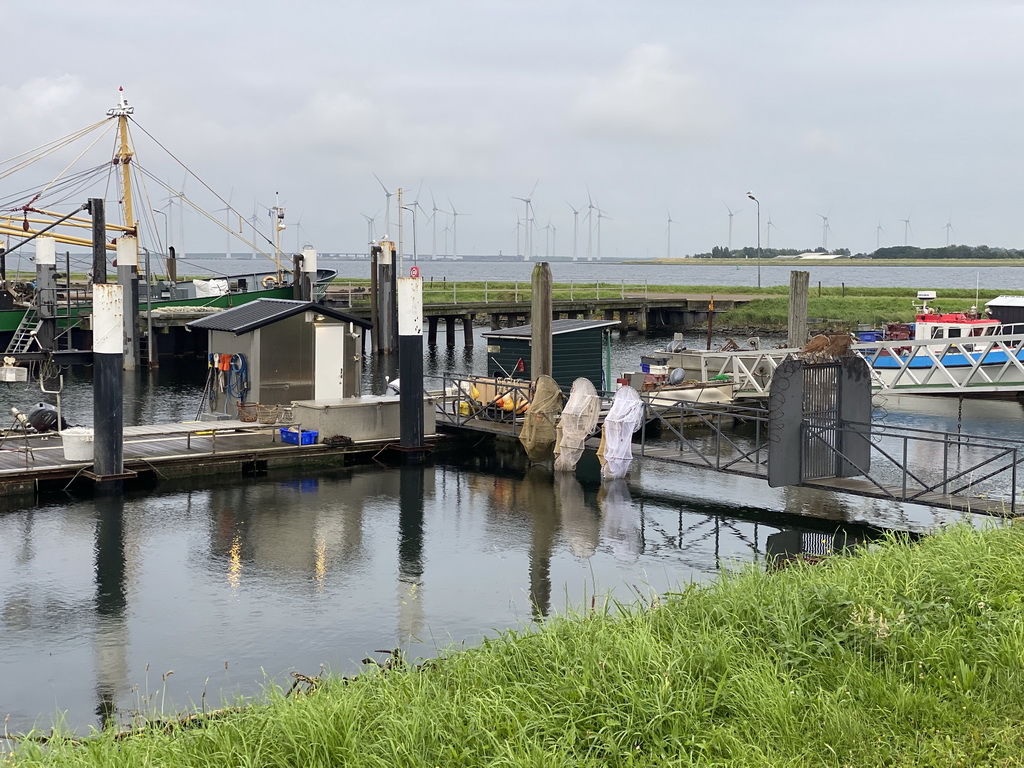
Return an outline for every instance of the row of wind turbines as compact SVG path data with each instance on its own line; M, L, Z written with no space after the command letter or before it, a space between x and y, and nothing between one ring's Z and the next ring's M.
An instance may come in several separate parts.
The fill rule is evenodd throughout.
M376 223L380 210L373 215L361 213L367 224L367 243L392 235L392 197L399 197L396 207L399 232L402 233L404 212L411 212L413 232L412 256L415 263L419 257L417 237L417 215L423 215L431 226L432 234L431 259L447 258L460 259L457 243L457 225L459 216L472 215L464 211L458 211L449 196L448 201L450 210L438 207L432 190L430 190L431 208L428 214L419 201L422 190L422 181L412 202L405 204L400 200L402 193L401 187L392 192L374 172L374 177L382 189L385 196L383 232L377 232ZM549 216L547 225L539 226L533 199L539 180L526 196L509 196L523 203L522 217L516 214L516 224L512 231L516 237L516 256L527 262L538 257L533 235L541 231L545 231L545 258L550 258L552 252L557 253L557 229ZM601 260L601 221L612 218L593 200L588 187L586 207L577 207L566 201L573 214L573 238L572 261L579 261L579 217L583 213L583 222L587 229L585 261ZM449 218L442 229L444 249L439 255L437 244L437 216L440 212ZM452 240L450 253L448 247L449 232Z
M831 210L829 214L815 214L821 219L822 237L822 247L828 251L828 237L832 230L830 224ZM728 248L732 250L733 217L742 211L734 211L727 203L723 203L728 213ZM910 214L908 218L898 220L904 224L904 246L909 245L909 238L913 231ZM771 230L776 227L769 212L765 226L766 248L770 249ZM876 242L876 250L881 247L881 235L886 233L880 220L875 228ZM944 226L946 237L946 246L950 246L950 235L955 232L950 218ZM668 220L668 252L671 253L671 224L676 223L669 213Z

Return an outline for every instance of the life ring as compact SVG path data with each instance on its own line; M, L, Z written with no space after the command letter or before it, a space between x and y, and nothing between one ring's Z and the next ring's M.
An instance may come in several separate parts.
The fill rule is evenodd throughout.
M263 278L262 283L263 288L267 289L271 289L277 287L277 280L275 276L271 275L268 275Z

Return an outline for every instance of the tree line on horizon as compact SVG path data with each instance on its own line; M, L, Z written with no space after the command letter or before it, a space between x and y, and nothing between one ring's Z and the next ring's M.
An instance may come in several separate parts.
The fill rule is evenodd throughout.
M793 257L808 253L817 253L825 255L835 255L852 258L888 259L892 260L905 259L997 260L1004 259L1024 259L1024 250L992 247L986 246L951 245L937 248L921 248L913 246L895 246L880 248L873 252L852 254L847 248L826 249L820 246L812 249L787 249L765 248L761 250L762 258L780 258ZM693 258L727 259L756 258L759 250L751 246L735 249L719 246L715 246L710 252L694 254Z

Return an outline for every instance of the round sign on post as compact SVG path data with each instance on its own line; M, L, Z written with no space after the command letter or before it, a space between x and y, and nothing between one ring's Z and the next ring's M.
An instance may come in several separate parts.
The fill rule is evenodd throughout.
M410 278L420 278L420 271L417 265L410 268Z

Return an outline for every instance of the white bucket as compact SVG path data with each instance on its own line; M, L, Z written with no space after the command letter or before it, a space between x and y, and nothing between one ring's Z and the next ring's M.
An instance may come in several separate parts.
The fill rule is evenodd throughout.
M92 428L80 427L72 427L61 431L63 446L64 458L69 461L92 461L94 457L94 432Z

